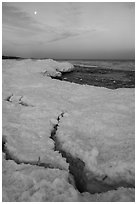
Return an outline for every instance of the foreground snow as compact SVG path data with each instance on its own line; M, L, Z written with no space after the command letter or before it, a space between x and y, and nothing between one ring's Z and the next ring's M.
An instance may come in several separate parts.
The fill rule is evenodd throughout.
M50 60L35 61L29 60L18 61L10 60L3 60L3 138L5 145L5 152L3 155L3 201L101 201L134 201L134 189L129 187L134 185L134 89L123 89L111 90L104 88L85 86L62 81L52 80L49 76L58 76L65 71L71 71L74 67L70 64L65 62L61 63ZM104 182L103 185L119 186L117 190L112 189L105 192L102 186L102 193L98 194L83 193L79 193L74 184L73 178L70 178L69 169L69 165L59 152L54 150L55 144L51 137L51 133L57 123L58 125L56 136L59 144L59 148L74 157L79 159L85 163L84 171L87 179L86 185L86 189L90 190L97 188L97 181ZM63 117L58 122L57 117L63 113ZM125 187L120 187L120 182ZM7 154L10 160L6 160Z

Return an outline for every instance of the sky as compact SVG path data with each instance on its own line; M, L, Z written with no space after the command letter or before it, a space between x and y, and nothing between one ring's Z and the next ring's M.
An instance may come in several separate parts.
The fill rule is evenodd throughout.
M2 54L5 55L25 57L42 58L67 59L134 59L135 51L135 6L134 2L101 2L60 2L2 2Z

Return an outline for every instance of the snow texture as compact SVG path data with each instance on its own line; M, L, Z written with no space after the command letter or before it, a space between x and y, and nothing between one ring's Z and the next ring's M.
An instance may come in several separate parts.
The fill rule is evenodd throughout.
M50 59L48 60L23 60L19 61L13 60L3 60L3 67L3 138L4 142L3 165L3 201L36 201L34 202L43 201L96 201L100 202L113 201L134 201L134 188L120 187L116 190L112 190L107 192L92 195L86 192L81 194L69 180L69 165L59 151L54 151L54 141L50 138L54 125L58 125L56 136L60 144L60 148L75 158L78 158L83 161L85 165L84 170L88 180L87 184L88 188L93 188L92 181L94 177L99 181L103 179L106 184L115 184L125 182L134 186L134 176L135 172L134 163L134 89L124 89L110 90L105 88L95 87L54 80L47 76L59 76L62 72L73 70L74 66L67 62L57 62ZM63 117L58 124L57 117L62 113L64 113ZM6 159L6 154L9 155L9 160Z

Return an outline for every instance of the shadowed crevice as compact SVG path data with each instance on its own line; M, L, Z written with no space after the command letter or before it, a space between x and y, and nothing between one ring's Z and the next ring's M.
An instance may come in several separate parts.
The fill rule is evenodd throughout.
M51 136L50 138L54 141L55 145L54 147L54 151L58 151L63 156L61 157L66 158L66 162L69 163L69 172L72 176L74 180L73 184L80 193L87 192L92 193L90 194L101 193L106 192L112 190L116 190L120 187L130 188L134 188L135 186L134 180L129 183L127 181L121 180L114 181L106 175L105 174L102 178L98 177L92 172L88 172L88 176L87 173L87 172L85 168L85 164L81 159L73 157L70 153L66 152L62 147L58 137L57 138L56 133L58 129L60 121L63 118L64 114L65 113L61 113L58 117L57 119L58 123L55 125L54 126L52 131L51 132Z

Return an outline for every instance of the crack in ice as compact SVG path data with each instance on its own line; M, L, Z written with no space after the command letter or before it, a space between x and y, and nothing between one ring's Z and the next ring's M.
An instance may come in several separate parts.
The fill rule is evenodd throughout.
M11 160L15 162L17 164L29 164L34 166L45 167L43 168L57 169L64 170L58 167L55 167L53 164L41 162L40 159L40 158L39 156L37 161L25 161L21 160L13 155L8 149L6 145L7 144L7 140L5 135L3 135L2 138L2 151L5 155L5 160Z
M64 116L64 112L62 112L57 118L58 123L53 126L53 130L51 132L51 137L50 137L54 142L55 146L54 147L54 151L58 151L63 156L61 157L66 158L66 161L69 165L69 172L72 176L74 180L75 181L70 183L81 193L86 192L92 193L91 194L108 192L108 191L112 190L116 190L120 187L130 188L134 188L135 186L134 184L130 183L127 182L123 180L114 182L112 182L110 178L106 175L103 176L102 179L96 177L93 172L90 172L90 179L88 178L87 173L85 169L85 164L82 160L78 158L74 158L71 154L62 149L61 144L57 136L56 137L56 133L58 129L61 118L65 117ZM107 183L107 180L110 180L111 182L112 183Z

